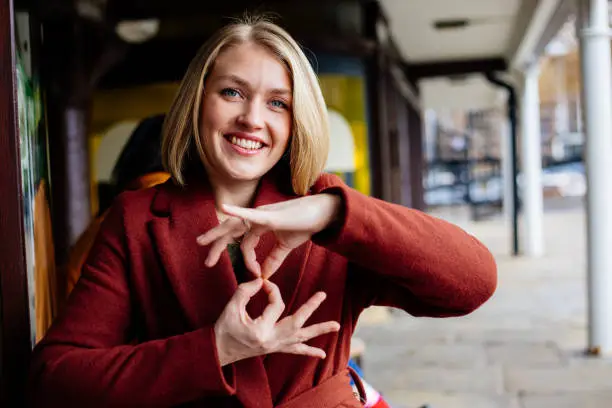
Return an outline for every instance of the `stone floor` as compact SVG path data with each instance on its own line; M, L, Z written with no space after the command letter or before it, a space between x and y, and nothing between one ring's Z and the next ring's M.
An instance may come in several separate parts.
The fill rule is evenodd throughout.
M363 365L366 379L382 392L394 408L414 408L426 403L435 408L612 408L612 360L585 357L583 352L586 346L585 239L585 221L582 208L578 205L551 205L545 216L546 255L539 259L514 258L509 256L509 230L500 219L475 223L467 222L459 210L435 214L457 223L481 239L496 255L499 272L499 287L493 298L480 309L467 317L448 319L417 319L393 310L387 319L365 318L358 328L358 335L368 343Z

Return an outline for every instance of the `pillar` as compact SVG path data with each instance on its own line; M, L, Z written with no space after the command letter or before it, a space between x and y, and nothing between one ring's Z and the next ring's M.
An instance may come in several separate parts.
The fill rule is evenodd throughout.
M607 0L578 0L578 32L580 40L580 51L582 75L582 83L585 135L585 158L587 182L587 229L588 289L589 351L593 354L612 354L612 213L609 208L612 201L612 132L611 61L608 4Z
M535 257L543 255L543 201L540 116L539 90L538 86L539 68L537 64L531 64L524 72L524 80L523 97L521 106L522 112L522 128L521 155L523 179L522 187L524 246L524 255Z

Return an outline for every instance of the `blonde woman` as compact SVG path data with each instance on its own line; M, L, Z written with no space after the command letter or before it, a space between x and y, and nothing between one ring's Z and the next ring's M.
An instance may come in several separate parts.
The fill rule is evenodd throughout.
M453 225L412 210L367 197L347 187L338 178L322 173L329 146L325 104L314 72L296 42L283 29L259 18L227 25L201 48L189 67L164 126L163 157L172 180L150 189L124 193L110 210L66 309L34 351L31 380L35 406L248 407L358 407L362 403L354 396L346 370L351 336L361 310L372 305L396 306L416 316L461 316L474 310L490 297L496 288L496 267L490 252L474 238Z

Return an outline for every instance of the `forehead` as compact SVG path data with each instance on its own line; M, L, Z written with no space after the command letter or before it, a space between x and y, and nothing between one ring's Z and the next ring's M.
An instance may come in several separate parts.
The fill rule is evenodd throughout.
M270 50L260 45L252 43L242 43L228 48L219 54L214 63L210 77L212 79L220 79L230 77L237 77L245 81L254 86L291 89L291 77L289 71L283 62Z

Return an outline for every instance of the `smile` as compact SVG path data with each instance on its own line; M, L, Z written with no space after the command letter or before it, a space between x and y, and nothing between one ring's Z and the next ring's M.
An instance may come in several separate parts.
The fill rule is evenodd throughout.
M235 136L232 136L228 139L232 145L235 145L248 150L258 150L262 148L263 146L264 145L260 142L247 139L240 138Z

